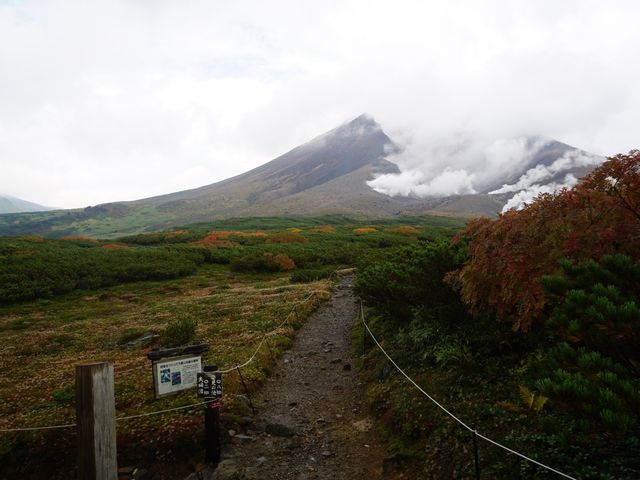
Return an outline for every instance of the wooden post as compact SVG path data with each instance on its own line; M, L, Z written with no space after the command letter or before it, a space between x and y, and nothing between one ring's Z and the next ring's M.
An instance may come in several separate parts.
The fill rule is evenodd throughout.
M475 425L471 428L473 428L473 440L474 454L475 468L475 472L476 480L480 480L480 468L478 450L477 439L477 435Z
M220 423L220 399L212 397L205 397L206 404L204 413L205 425L205 462L215 464L220 462L221 449L220 438L221 434ZM217 365L207 365L203 367L203 372L214 372L218 370Z
M101 362L76 365L76 416L78 444L78 463L80 480L117 480L117 463L116 440L114 384L114 368L112 363Z
M242 375L240 368L240 366L237 366L236 369L238 373L246 395L251 409L254 416L256 412L253 404L251 398L249 391Z

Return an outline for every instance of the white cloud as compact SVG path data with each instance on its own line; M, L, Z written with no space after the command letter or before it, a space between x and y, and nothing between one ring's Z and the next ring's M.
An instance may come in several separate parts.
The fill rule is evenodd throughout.
M488 148L494 139L539 133L600 154L612 154L638 147L637 126L640 122L640 31L636 26L640 5L632 0L609 3L592 0L484 2L458 0L382 2L358 0L305 3L273 0L269 2L147 1L84 2L79 0L0 2L0 190L38 203L72 207L114 200L138 198L206 184L249 169L361 113L370 112L394 139L412 139L399 163L409 171L415 194L448 190L470 191L489 184L497 169L512 167L517 160L518 145ZM463 151L449 156L435 145L456 145L459 140L471 142Z
M433 197L474 193L485 191L506 175L520 171L542 147L548 143L547 139L522 136L510 139L491 140L467 133L447 136L440 138L420 137L407 140L406 146L399 153L390 155L386 158L398 165L401 173L380 175L368 184L377 191L391 195L398 195L422 197Z
M541 194L546 193L555 193L565 188L570 188L574 186L578 183L578 179L571 174L567 174L562 183L550 183L543 185L536 184L530 185L519 191L512 197L508 201L502 210L503 213L509 210L514 209L519 210L523 208Z
M505 184L500 188L488 193L497 194L516 192L527 188L539 182L550 179L558 174L574 168L583 167L595 166L601 163L604 159L601 157L577 150L573 150L566 153L548 166L539 164L525 172L516 183L509 185Z

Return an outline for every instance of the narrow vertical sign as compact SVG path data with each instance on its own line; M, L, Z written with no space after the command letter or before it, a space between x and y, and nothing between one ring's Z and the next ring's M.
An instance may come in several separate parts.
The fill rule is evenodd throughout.
M199 372L197 376L197 390L198 396L218 398L222 396L222 373L218 372Z

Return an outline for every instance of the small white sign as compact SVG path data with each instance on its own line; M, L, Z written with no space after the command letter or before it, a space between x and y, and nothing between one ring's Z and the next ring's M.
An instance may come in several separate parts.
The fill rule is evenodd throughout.
M201 356L182 356L163 359L153 362L153 374L156 398L175 393L190 388L196 387L197 383L197 375L202 369Z

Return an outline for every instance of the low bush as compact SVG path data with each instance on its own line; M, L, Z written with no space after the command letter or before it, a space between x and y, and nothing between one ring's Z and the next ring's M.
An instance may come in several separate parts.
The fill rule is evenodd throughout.
M327 278L332 274L332 269L307 269L296 271L290 278L290 280L295 283L303 283L310 282L322 279Z
M254 252L253 254L241 257L231 262L231 269L238 272L268 273L269 272L281 272L291 270L295 268L295 262L289 256L282 254L276 254L269 252Z
M188 344L194 340L196 335L196 330L198 322L197 319L191 318L178 318L170 321L167 326L161 334L161 342L163 346L170 347L174 347Z

